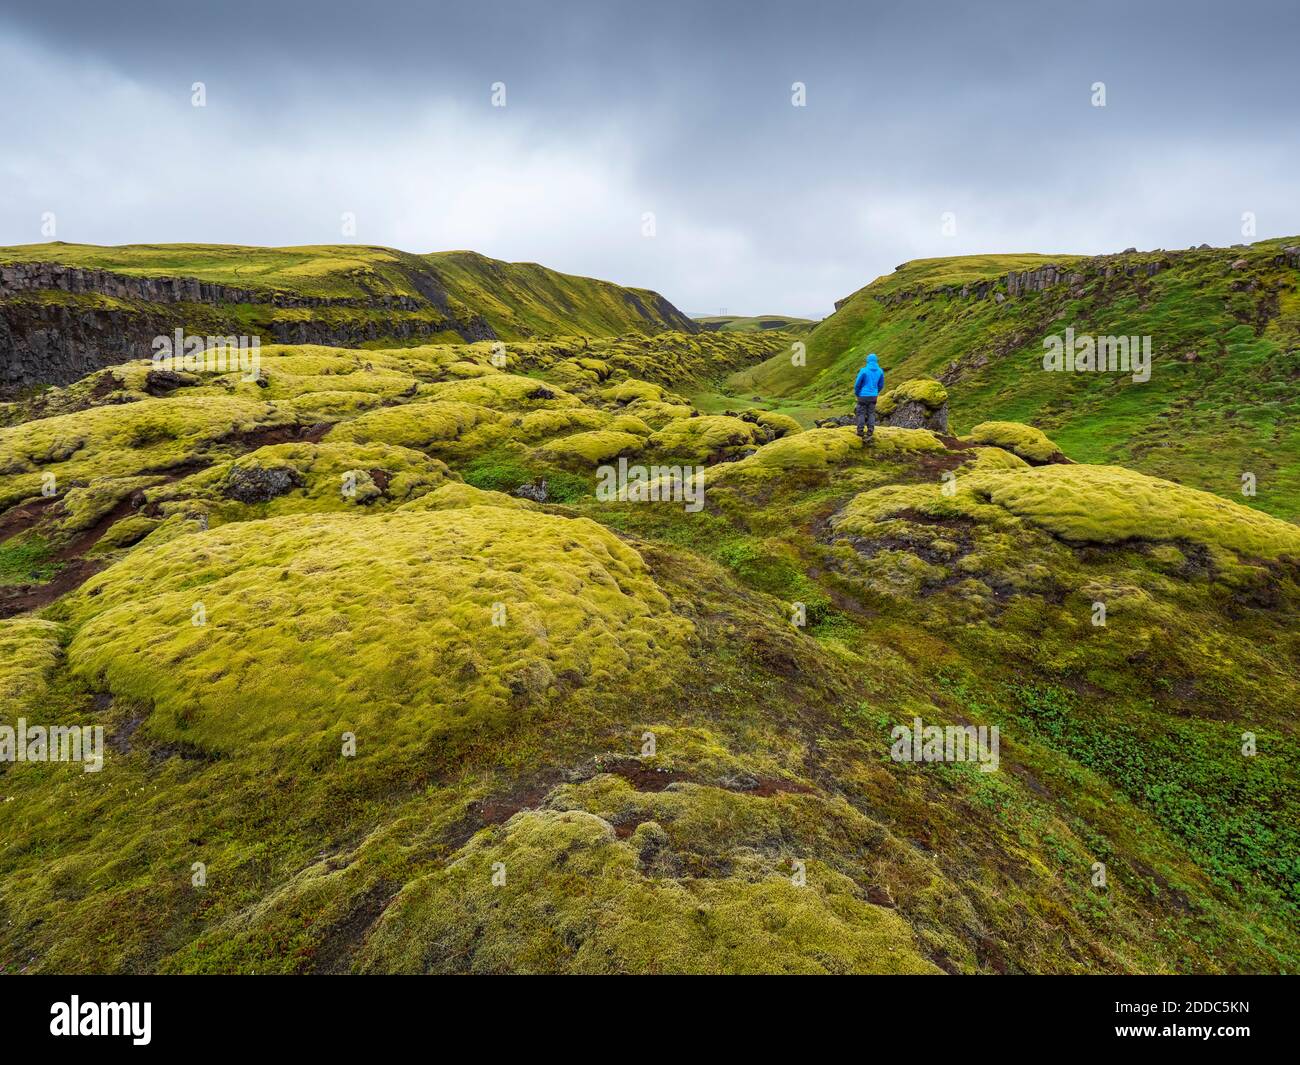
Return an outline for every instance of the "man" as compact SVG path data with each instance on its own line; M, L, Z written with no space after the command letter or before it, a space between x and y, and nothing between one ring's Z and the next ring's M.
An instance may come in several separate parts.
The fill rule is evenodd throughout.
M856 419L857 435L862 439L865 420L867 427L866 439L870 439L874 436L876 403L884 384L884 374L878 363L877 355L872 353L867 356L865 365L859 371L856 378L854 388L856 400Z

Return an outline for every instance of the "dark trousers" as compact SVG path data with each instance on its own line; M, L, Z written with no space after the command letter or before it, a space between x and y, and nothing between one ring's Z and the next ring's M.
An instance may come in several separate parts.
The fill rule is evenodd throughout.
M876 407L877 397L872 396L868 397L858 397L856 407L856 424L858 435L862 436L865 421L868 435L874 434L876 415Z

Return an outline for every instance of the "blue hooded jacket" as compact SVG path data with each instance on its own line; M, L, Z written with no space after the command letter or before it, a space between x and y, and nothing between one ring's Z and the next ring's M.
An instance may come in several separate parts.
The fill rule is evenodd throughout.
M854 387L855 396L859 398L873 397L878 396L884 385L884 372L879 366L876 353L870 353L867 358L866 363L857 376Z

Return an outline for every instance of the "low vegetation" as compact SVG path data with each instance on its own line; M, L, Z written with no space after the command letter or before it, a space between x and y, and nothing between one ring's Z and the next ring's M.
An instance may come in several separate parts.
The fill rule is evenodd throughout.
M967 307L949 294L891 310L869 288L816 328L807 350L828 410L842 414L853 362L915 325L919 337L891 361L891 401L948 409L957 434L882 424L872 439L788 413L789 335L778 331L596 335L368 348L266 345L257 378L199 369L157 391L147 362L126 362L9 405L0 434L0 726L35 721L104 726L103 771L60 762L0 763L0 972L818 972L887 973L1296 972L1300 964L1300 775L1293 758L1300 691L1300 534L1275 496L1255 500L1159 477L1159 461L1102 465L1122 417L1149 426L1156 415L1084 389L1072 405L1096 418L1097 440L1080 447L1082 422L1009 366L929 376L975 335L992 344L1008 302ZM895 758L895 728L925 725L998 727L1000 764ZM343 292L356 262L308 253L249 258L247 274ZM880 289L887 295L1035 267L1027 258L915 264ZM596 493L620 459L682 495L651 504ZM150 269L218 275L235 261L215 248L183 263L160 252ZM1275 317L1251 345L1227 338L1230 355L1283 343ZM396 290L399 265L353 250ZM733 390L747 402L699 406Z

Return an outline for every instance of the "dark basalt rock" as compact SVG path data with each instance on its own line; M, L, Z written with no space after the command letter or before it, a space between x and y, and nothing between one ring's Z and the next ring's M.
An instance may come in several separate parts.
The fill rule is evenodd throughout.
M280 467L265 468L259 467L237 467L231 470L223 490L224 496L245 503L263 503L283 495L302 484L301 478L292 470Z
M428 278L420 297L382 293L360 297L318 297L270 290L258 291L182 277L139 277L45 262L4 264L0 269L0 397L34 386L68 384L107 365L152 356L154 337L171 335L178 327L193 335L230 335L250 332L250 320L233 312L235 305L251 305L260 311L251 331L264 342L359 347L374 341L409 341L453 330L467 342L496 339L496 334L481 314L451 314L443 292ZM276 318L280 308L361 309L383 312L359 319ZM43 294L51 292L107 296L121 303L115 307L45 301Z
M542 478L537 484L527 483L516 488L513 495L539 503L546 503L548 496L547 482Z
M946 402L933 411L918 401L903 401L896 404L889 414L877 414L876 425L905 428L924 428L940 433L948 433L948 407ZM837 427L856 424L856 417L854 413L816 420L815 426L819 428L830 427Z

